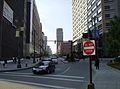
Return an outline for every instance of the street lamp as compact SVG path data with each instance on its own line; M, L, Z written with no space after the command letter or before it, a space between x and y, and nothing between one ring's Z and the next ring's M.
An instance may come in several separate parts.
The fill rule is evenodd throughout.
M20 55L20 32L21 28L19 26L16 31L16 36L18 45L17 54L18 61L17 68L21 68L21 64Z
M33 61L33 63L36 63L35 58L35 29L33 32L33 36L34 40L33 39L34 44L33 42L34 50Z

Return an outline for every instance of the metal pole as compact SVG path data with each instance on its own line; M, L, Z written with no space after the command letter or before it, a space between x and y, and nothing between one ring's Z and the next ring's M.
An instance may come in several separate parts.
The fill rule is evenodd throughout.
M33 33L34 37L34 52L33 63L37 62L35 60L35 29Z
M17 68L21 68L21 64L20 55L20 47L19 49L20 45L20 30L21 30L19 26L18 29L18 38L17 36L18 40L17 38L18 44L18 61Z
M90 55L89 64L89 77L90 81L89 79L88 89L95 89L94 84L93 82L92 84L92 59Z

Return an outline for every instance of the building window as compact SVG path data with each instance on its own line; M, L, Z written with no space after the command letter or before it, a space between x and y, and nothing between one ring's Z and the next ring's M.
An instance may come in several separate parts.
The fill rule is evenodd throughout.
M102 20L102 16L101 15L98 19L98 21L101 21Z
M92 16L94 17L98 14L96 13Z
M91 3L88 7L88 11L91 7Z
M105 18L110 18L110 14L105 14Z
M99 3L98 1L97 5L98 7L101 3L101 0L99 0Z
M110 10L110 6L104 6L105 10Z
M93 4L94 4L96 0L93 0L92 3Z
M106 26L110 26L110 23L106 23Z
M96 8L96 7L95 5L92 10L93 12Z
M98 14L101 13L101 7L98 11Z
M98 27L99 30L102 29L102 25L101 23Z
M91 13L91 10L88 14L88 17Z

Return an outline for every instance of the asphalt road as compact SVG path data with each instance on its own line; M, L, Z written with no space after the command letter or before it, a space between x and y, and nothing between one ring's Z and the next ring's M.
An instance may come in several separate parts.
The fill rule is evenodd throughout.
M51 89L85 89L87 88L88 80L88 62L86 61L79 61L81 62L67 63L60 62L56 65L56 69L55 73L49 74L45 74L35 75L32 73L32 69L25 70L13 72L5 72L0 74L0 79L2 79L12 82L22 83L30 85L39 86L47 87Z

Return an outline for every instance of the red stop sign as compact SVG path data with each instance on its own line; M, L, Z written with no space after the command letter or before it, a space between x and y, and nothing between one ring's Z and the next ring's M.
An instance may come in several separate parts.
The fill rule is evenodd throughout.
M83 55L95 55L95 41L94 40L90 40L88 41L84 41L83 44Z

